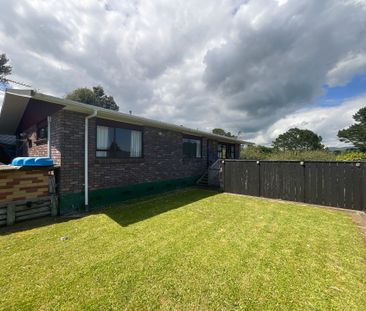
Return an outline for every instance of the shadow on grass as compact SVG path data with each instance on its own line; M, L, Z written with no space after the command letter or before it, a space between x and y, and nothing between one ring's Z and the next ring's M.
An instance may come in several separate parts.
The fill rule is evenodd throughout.
M184 206L191 203L216 195L219 192L210 190L204 190L197 188L189 188L194 191L183 190L157 195L148 198L126 202L126 204L120 204L104 209L99 212L106 215L123 227L139 222Z
M55 224L61 223L95 214L105 214L117 223L124 227L147 219L169 211L217 194L218 192L216 191L197 188L189 188L187 189L174 191L127 201L121 203L117 203L109 207L101 208L95 210L91 213L84 214L76 216L64 217L46 217L17 223L11 226L5 227L0 227L0 236L47 226Z
M0 236L5 235L12 234L18 232L30 230L55 224L62 223L69 221L76 218L72 218L56 217L47 216L41 218L20 222L10 226L0 227Z

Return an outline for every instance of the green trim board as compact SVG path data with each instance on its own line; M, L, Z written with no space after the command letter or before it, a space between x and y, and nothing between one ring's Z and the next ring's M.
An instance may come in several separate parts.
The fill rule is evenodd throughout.
M101 207L107 206L111 204L137 198L148 195L156 194L181 188L193 186L200 176L193 176L185 178L166 180L136 184L119 187L108 188L93 190L89 191L89 208L92 210ZM74 213L84 211L84 192L77 192L79 193L63 194L60 195L59 210L60 215L65 215Z

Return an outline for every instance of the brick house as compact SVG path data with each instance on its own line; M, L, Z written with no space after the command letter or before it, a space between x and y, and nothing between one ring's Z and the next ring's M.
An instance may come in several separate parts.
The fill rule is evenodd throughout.
M103 205L139 196L191 185L219 158L239 158L240 145L247 143L234 138L224 137L201 131L109 110L43 94L30 90L8 90L5 95L0 117L0 134L16 134L19 139L17 150L19 156L50 156L58 167L58 189L60 197L60 213L64 214L74 210Z

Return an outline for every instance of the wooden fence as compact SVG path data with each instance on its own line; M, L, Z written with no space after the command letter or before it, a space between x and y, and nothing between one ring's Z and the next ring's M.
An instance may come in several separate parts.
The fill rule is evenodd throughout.
M366 162L342 162L308 161L303 162L295 161L257 161L235 160L225 160L223 167L223 177L224 191L231 193L241 194L294 201L366 211Z

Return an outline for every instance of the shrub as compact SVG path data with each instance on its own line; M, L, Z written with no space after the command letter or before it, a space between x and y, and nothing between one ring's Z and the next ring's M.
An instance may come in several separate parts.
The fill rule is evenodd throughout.
M251 160L262 160L267 159L269 155L273 152L273 149L268 147L263 146L259 146L251 145L241 150L240 158L242 159Z
M272 153L268 159L271 160L295 160L304 161L308 160L318 161L316 160L323 161L331 161L336 159L335 155L331 152L324 150L316 150L312 151L308 151L294 152L289 151L281 152L276 152Z
M260 146L249 146L241 151L241 159L252 160L300 160L298 161L305 160L320 160L329 161L336 160L335 154L329 151L325 150L303 151L281 151L266 147Z
M347 152L337 156L336 159L336 160L341 161L366 161L366 154L365 152L357 151L353 151L351 152Z

